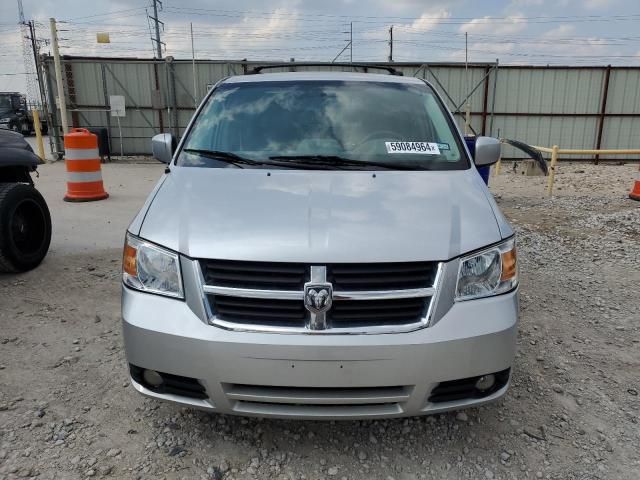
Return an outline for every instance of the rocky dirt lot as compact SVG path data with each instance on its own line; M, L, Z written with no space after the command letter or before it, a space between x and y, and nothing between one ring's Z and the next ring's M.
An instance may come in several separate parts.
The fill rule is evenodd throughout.
M519 176L506 164L500 177L491 179L493 193L518 232L521 267L521 323L513 386L501 402L481 408L427 417L379 421L301 422L233 417L209 414L144 399L128 384L119 319L120 243L84 250L56 247L40 268L25 275L0 275L0 479L26 478L51 479L102 478L149 479L478 479L640 479L640 334L640 204L627 198L638 165L561 164L555 198L544 198L544 178ZM140 166L146 177L158 177L158 166ZM127 213L131 217L142 201L138 199ZM109 199L117 206L119 190Z

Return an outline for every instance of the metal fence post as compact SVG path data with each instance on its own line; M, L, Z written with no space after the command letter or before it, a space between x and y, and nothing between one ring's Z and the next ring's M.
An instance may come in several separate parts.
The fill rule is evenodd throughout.
M495 111L495 106L497 89L497 85L499 64L499 60L497 58L494 68L493 66L494 73L494 77L491 108L490 114L489 131L489 136L493 136L494 115Z
M605 72L604 81L601 104L601 108L597 130L596 150L601 149L604 125L606 118L606 110L609 87L610 78L611 70L611 65L607 65ZM599 155L597 154L594 159L596 166L599 162Z
M177 139L179 136L179 132L177 104L175 73L173 66L173 57L167 56L165 60L167 83L167 90L168 104L167 104L169 120L169 129L173 130L173 134Z
M481 135L486 135L486 128L487 112L488 100L489 82L490 80L489 75L490 71L490 67L491 66L487 65L484 72L485 74L484 78L483 97L482 123L481 128Z
M170 64L171 90L172 94L173 114L174 134L176 138L180 137L179 115L177 97L176 81L175 66L172 60Z
M557 167L558 155L559 148L557 144L552 147L551 161L547 189L547 196L550 197L552 196L554 181Z
M100 63L102 80L102 86L104 102L108 140L109 146L109 153L108 158L111 162L111 152L113 148L112 143L111 121L110 118L111 115L106 76L106 71L104 63Z

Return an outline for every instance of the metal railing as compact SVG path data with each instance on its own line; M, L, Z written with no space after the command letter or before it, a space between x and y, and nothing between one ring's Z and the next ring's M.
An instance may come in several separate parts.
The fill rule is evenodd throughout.
M542 153L547 153L551 154L546 192L547 197L552 197L555 178L558 167L558 163L560 155L608 155L640 155L640 149L563 149L556 145L552 146L551 148L531 145L532 148ZM501 159L495 165L494 175L499 175L501 167Z
M555 145L550 148L546 147L532 146L532 147L541 152L551 154L551 158L546 193L548 197L552 197L559 156L563 154L568 155L580 154L585 155L636 155L640 154L640 149L562 149L557 145Z

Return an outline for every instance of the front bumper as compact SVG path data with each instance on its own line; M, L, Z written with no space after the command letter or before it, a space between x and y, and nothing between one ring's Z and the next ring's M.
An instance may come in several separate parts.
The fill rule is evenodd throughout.
M152 391L132 379L133 386L142 394L194 407L229 414L314 419L400 417L434 413L477 405L495 400L506 393L508 384L488 396L435 403L429 401L430 392L441 382L477 376L509 369L513 363L517 334L518 296L517 292L479 300L456 303L434 326L406 333L371 335L323 335L233 332L205 324L184 302L123 288L122 312L125 347L128 362L142 368L198 379L205 388L208 399L197 399Z

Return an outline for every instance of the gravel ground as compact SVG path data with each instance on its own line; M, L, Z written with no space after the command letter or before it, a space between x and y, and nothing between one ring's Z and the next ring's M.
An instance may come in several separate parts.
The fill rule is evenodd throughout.
M243 479L536 479L636 479L640 477L639 376L640 204L626 198L638 166L561 164L555 199L543 197L545 178L519 176L506 164L500 177L491 179L494 194L519 234L522 308L513 386L503 401L481 408L426 417L382 421L302 422L221 416L185 409L142 398L128 384L119 323L120 244L109 241L109 247L76 252L55 245L42 267L25 275L0 275L0 479L26 478ZM156 176L158 166L136 166L141 176ZM54 215L62 202L48 196ZM142 201L128 202L131 217ZM105 172L107 180L120 167L111 165ZM73 228L74 216L67 215L65 229Z

